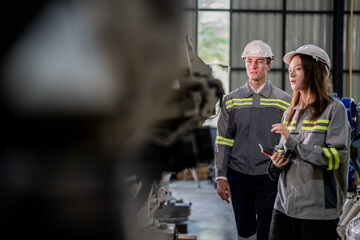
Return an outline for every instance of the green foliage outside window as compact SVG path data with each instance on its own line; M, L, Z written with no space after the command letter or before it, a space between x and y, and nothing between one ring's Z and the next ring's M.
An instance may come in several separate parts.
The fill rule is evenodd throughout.
M198 37L199 45L198 52L199 56L203 59L205 63L215 63L219 64L228 65L229 38L221 36L217 32L214 28L208 27L200 30Z

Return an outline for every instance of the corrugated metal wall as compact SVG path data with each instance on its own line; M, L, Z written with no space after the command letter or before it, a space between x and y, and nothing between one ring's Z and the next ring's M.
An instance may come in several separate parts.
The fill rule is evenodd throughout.
M305 0L301 1L293 0L232 0L229 8L230 16L230 71L229 75L230 83L230 90L235 89L245 83L247 78L244 62L241 58L241 54L246 44L252 40L256 39L260 39L268 43L272 48L276 59L269 74L269 81L291 93L290 85L288 81L287 68L282 62L282 56L289 51L293 50L302 45L310 43L320 46L327 51L332 62L336 61L333 57L333 43L334 35L333 31L334 11L334 0ZM352 34L352 97L356 102L360 102L360 1L354 0L354 13ZM349 68L350 4L351 0L344 0L343 46L337 46L343 49L343 87L342 96L349 96ZM193 40L196 47L197 15L198 9L197 5L199 0L184 0L187 9L186 14L187 25L186 30L188 34Z

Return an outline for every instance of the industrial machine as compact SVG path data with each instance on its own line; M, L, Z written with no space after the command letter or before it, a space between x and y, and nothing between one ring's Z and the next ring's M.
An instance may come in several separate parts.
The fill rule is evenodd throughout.
M139 239L161 239L155 232L162 232L166 239L176 239L173 225L164 223L154 224L152 215L147 223L139 222L137 216L152 193L154 183L160 181L164 172L178 171L186 167L194 167L198 160L207 158L212 155L210 133L201 127L204 120L212 114L217 101L222 98L223 90L220 81L212 77L210 68L195 54L189 41L181 30L181 19L182 7L179 0L144 0L64 1L47 0L26 2L14 2L4 5L1 24L3 32L1 40L1 103L3 130L0 156L1 194L1 234L16 239L25 236L40 239ZM150 232L139 233L146 226ZM146 210L149 214L154 206L149 206ZM164 200L159 200L159 208Z
M340 99L343 103L346 108L351 129L350 163L349 165L348 188L348 197L343 207L343 212L340 218L337 230L342 240L353 240L360 239L360 191L359 186L360 162L360 129L359 124L360 118L360 104L355 102L353 99L344 97L345 98ZM339 99L335 93L333 96Z
M195 167L197 163L206 161L210 162L213 158L213 146L210 129L201 127L202 123L214 112L216 102L221 99L224 93L220 81L212 77L210 67L205 64L193 51L190 40L186 37L185 68L180 72L176 87L172 89L166 108L170 110L162 116L159 116L158 124L143 147L144 152L139 155L143 163L148 159L152 159L153 169L149 172L141 174L138 180L141 185L136 191L138 199L146 199L145 210L145 215L140 216L143 219L151 220L140 225L141 234L146 231L145 237L151 234L155 236L160 234L159 238L164 237L164 229L173 229L173 224L186 221L190 213L190 207L191 203L186 203L180 200L172 198L168 187L170 178L168 173L164 178L164 173L171 171L175 172L187 167ZM167 192L165 198L161 199L159 196L159 191ZM162 231L160 231L156 226L161 226ZM151 182L152 179L154 184L145 184ZM172 233L168 237L172 240ZM151 186L152 192L148 191Z

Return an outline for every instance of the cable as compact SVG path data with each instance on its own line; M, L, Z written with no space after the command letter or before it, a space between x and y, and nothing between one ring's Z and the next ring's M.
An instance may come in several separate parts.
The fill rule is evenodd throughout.
M353 21L353 0L351 0L350 18L350 35L349 52L349 97L352 98L352 39Z

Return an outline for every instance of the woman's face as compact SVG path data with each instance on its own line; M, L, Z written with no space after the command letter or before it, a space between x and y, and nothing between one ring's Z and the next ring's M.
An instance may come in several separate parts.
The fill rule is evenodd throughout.
M294 56L290 62L289 67L288 69L290 82L292 90L294 91L298 90L298 91L302 90L302 85L304 81L305 77L305 73L303 68L301 64L301 60L300 56L296 55L297 56Z

